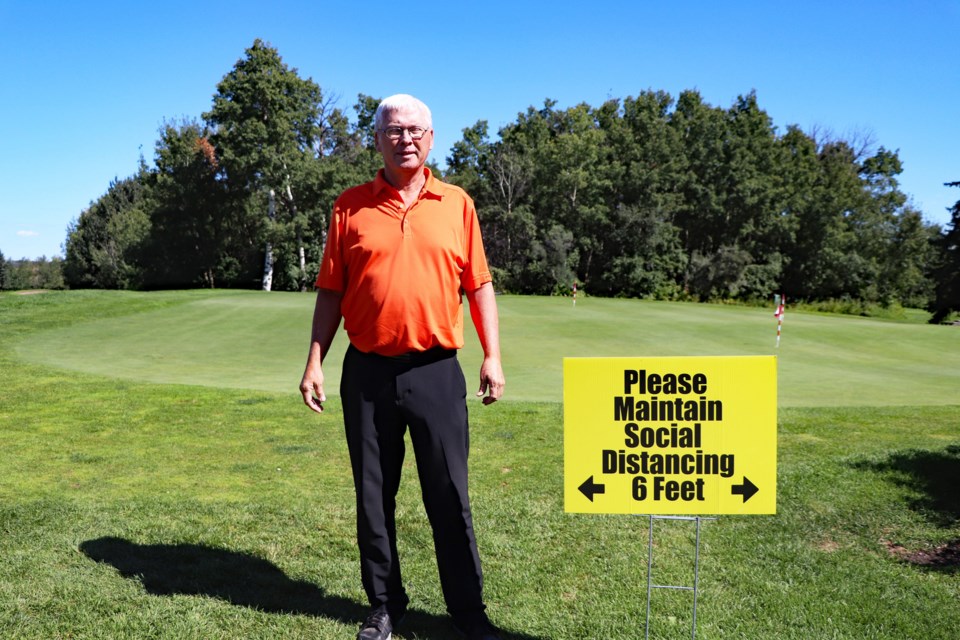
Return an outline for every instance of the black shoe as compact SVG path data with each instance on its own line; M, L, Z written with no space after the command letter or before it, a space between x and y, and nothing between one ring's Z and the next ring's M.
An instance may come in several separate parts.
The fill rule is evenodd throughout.
M482 616L471 621L459 621L455 622L455 626L460 633L464 636L466 640L500 640L499 632L490 622L486 615Z
M402 620L402 615L397 618L393 618L388 611L386 606L382 605L371 612L363 624L357 636L357 640L390 640L392 636L392 632L394 628Z

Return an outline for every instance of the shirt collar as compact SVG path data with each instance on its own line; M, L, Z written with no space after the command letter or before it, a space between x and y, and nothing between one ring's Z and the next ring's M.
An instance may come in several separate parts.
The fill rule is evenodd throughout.
M442 182L434 177L430 169L424 166L425 182L421 192L421 196L440 200L443 196ZM377 173L373 184L374 193L378 194L385 189L397 190L387 182L384 176L384 171L381 167Z

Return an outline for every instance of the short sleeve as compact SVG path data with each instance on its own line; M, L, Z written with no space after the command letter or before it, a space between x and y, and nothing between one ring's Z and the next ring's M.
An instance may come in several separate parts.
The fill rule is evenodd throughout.
M474 291L484 284L492 281L483 245L479 222L472 199L466 196L464 215L464 253L466 257L466 263L465 268L461 275L461 285L465 291Z
M345 272L342 247L343 230L345 219L345 213L335 204L328 231L323 255L315 285L318 288L326 289L341 293L345 291Z

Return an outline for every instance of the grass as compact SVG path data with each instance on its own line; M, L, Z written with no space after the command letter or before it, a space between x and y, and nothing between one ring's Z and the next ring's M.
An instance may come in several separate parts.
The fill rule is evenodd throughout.
M306 412L296 394L311 304L307 296L193 292L152 293L72 292L0 297L0 624L2 638L352 638L365 609L356 563L352 488L336 398L322 418ZM948 552L960 541L960 407L956 403L957 365L946 356L955 345L955 329L805 314L788 314L780 356L781 377L828 376L834 388L814 380L780 411L778 515L725 517L703 523L697 637L706 639L881 638L953 639L960 624L960 573ZM589 639L643 634L648 520L638 517L563 513L562 415L552 371L514 370L512 363L548 349L578 355L622 355L626 345L690 354L710 349L770 353L773 318L744 309L589 299L565 312L568 301L501 299L510 390L523 398L485 407L472 403L472 493L491 615L514 639ZM399 636L402 640L455 637L446 620L412 461L408 462L397 514L405 576L415 609ZM692 582L690 523L659 522L655 530L654 574L657 582L682 584ZM652 638L689 638L691 601L688 593L659 591L653 595ZM83 337L96 354L97 364L62 369L36 346L79 354ZM155 364L183 357L163 382L145 377L154 366L134 365L132 334ZM242 332L243 318L263 315L274 332L269 347ZM264 365L273 348L286 363L246 384L230 384ZM908 406L890 406L905 389L914 395Z
M771 310L748 307L585 298L574 308L569 299L503 296L499 301L509 399L560 402L562 398L562 358L575 356L778 355L781 406L885 406L953 404L960 375L960 359L944 357L960 343L960 332L955 327L920 325L814 313L787 313L780 348L775 348L776 324ZM94 317L35 334L12 344L18 358L32 363L148 382L175 383L295 394L305 359L314 296L294 293L229 292L184 295L176 306L156 302L153 309L112 317ZM469 382L479 368L480 350L469 326L466 332L468 341L462 357ZM337 382L346 338L340 333L324 366L328 378ZM336 384L328 385L328 393L336 393Z

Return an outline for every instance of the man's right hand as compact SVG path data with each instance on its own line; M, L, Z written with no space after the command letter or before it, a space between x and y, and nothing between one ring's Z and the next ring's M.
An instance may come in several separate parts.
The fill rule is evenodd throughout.
M323 389L324 377L321 367L308 364L299 387L305 404L312 410L318 413L322 413L324 409L322 404L326 399Z
M312 410L318 413L323 413L323 404L326 400L323 388L324 378L321 364L324 356L330 346L341 319L340 308L341 294L333 291L320 288L317 292L311 335L311 342L304 373L300 385L300 390L305 404Z

